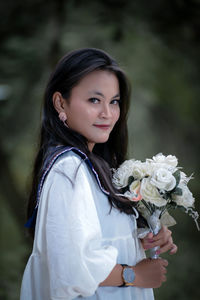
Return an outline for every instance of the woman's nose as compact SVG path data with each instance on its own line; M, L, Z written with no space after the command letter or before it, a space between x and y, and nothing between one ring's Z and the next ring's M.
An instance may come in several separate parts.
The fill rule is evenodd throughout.
M105 105L102 105L101 113L101 117L107 118L111 117L111 110L108 104L103 104Z

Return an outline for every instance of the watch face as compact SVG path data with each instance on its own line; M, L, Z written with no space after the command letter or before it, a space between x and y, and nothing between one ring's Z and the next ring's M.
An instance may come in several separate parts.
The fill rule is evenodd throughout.
M132 268L126 267L125 267L123 271L123 275L124 279L126 282L127 283L133 283L133 282L135 278L135 274Z

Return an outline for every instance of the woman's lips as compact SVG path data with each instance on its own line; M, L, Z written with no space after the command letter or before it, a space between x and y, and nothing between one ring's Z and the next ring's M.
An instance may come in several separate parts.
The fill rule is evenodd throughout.
M94 124L94 126L101 129L106 130L110 128L110 125L102 125Z

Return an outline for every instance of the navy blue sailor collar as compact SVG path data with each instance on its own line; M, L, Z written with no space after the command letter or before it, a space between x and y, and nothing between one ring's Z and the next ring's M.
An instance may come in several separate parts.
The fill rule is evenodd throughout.
M54 151L51 151L51 155L47 158L44 164L44 168L38 185L37 192L36 206L35 207L32 215L27 222L26 221L25 227L30 228L34 227L36 220L38 207L42 190L43 185L45 180L47 176L54 164L57 160L59 158L66 153L70 151L72 151L81 157L91 170L95 177L100 188L104 194L109 195L109 192L105 190L102 186L98 175L91 162L85 153L75 147L57 146L58 147L54 147Z

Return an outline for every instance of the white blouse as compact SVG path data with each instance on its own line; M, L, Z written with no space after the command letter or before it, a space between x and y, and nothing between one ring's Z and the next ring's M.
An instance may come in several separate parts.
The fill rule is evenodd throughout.
M105 280L116 264L134 265L145 257L144 251L137 237L137 227L135 217L126 215L113 208L110 212L110 205L106 196L101 190L93 173L80 156L71 151L58 158L47 176L41 194L37 217L34 243L32 253L28 261L23 277L21 289L21 300L67 300L74 299L107 300L113 299L118 300L154 300L152 289L148 289L133 287L99 287L100 283Z

